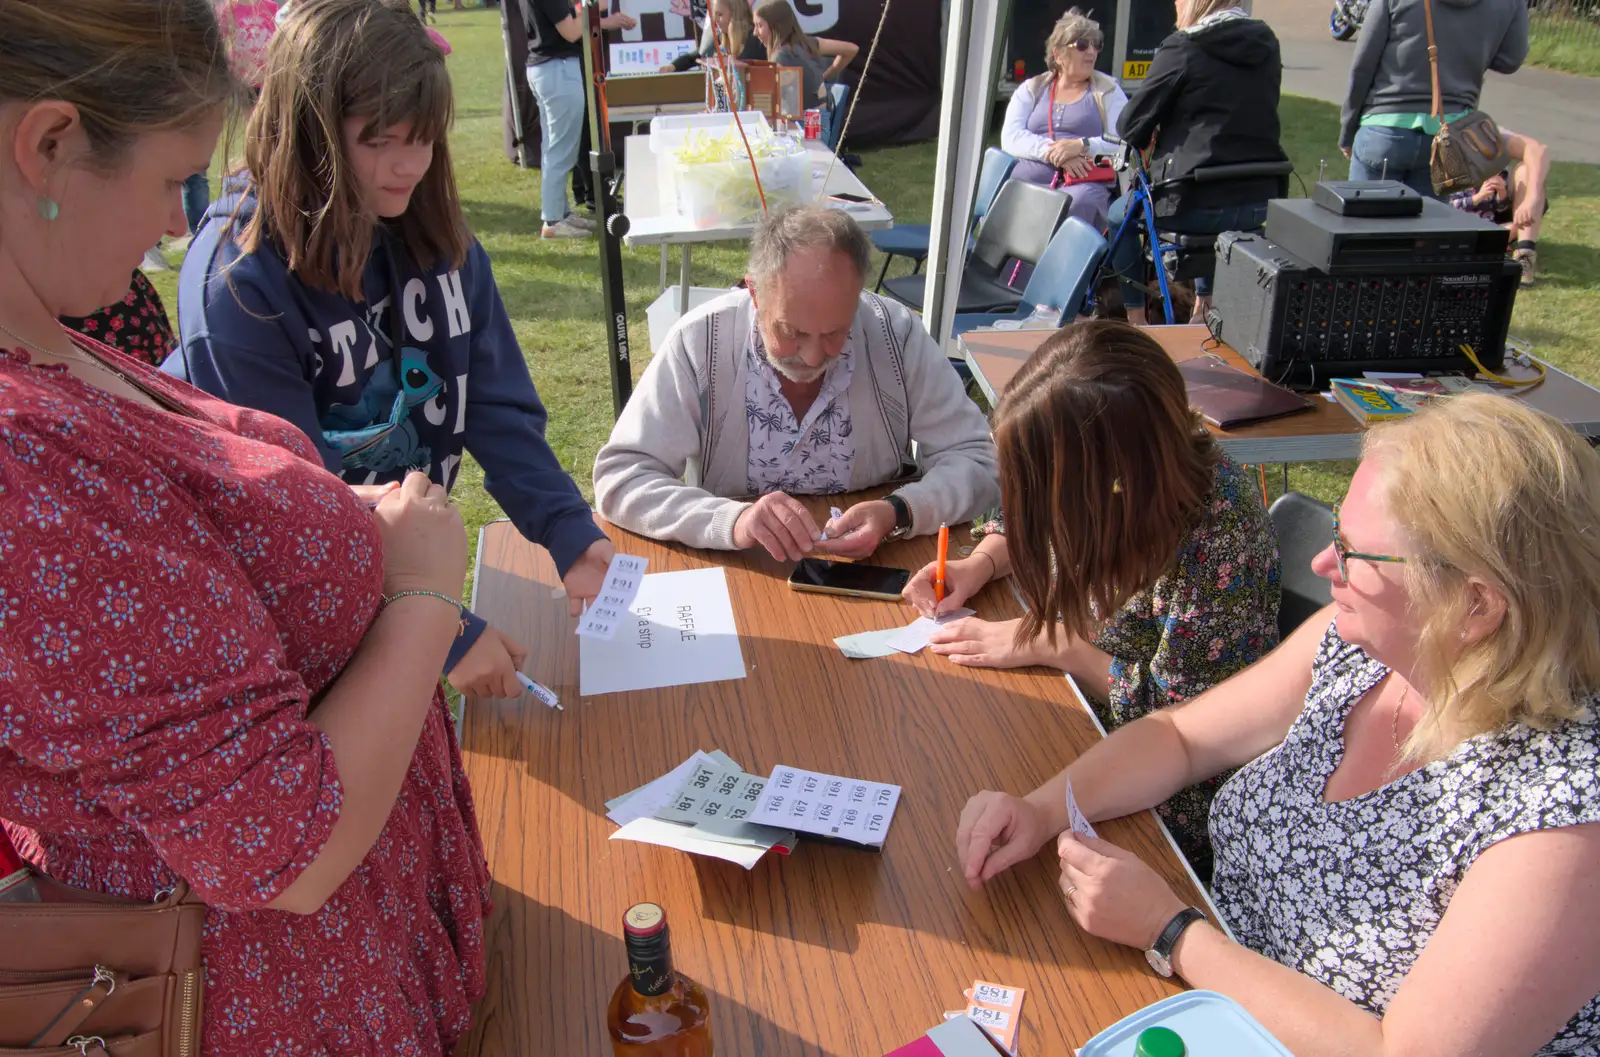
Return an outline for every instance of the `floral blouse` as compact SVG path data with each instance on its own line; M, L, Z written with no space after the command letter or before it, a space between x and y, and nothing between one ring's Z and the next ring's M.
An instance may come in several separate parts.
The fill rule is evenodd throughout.
M153 366L159 366L177 344L172 327L159 294L143 272L135 269L129 290L121 300L87 317L63 317L61 323L69 329L83 334Z
M1242 944L1320 982L1380 1017L1440 923L1455 892L1479 855L1501 841L1526 832L1600 822L1600 726L1592 697L1585 717L1542 731L1518 724L1467 740L1454 751L1369 793L1330 804L1322 799L1326 784L1344 758L1344 727L1351 710L1389 671L1329 626L1317 653L1304 708L1281 744L1243 767L1219 790L1212 807L1211 830L1216 854L1215 905ZM1537 1055L1600 1054L1600 1000L1598 995L1584 1005Z
M1183 541L1173 566L1148 589L1134 596L1103 627L1093 644L1113 658L1105 703L1093 702L1097 715L1108 730L1198 694L1250 665L1278 645L1277 621L1280 595L1280 566L1275 534L1255 482L1226 456L1218 455L1214 483L1202 520ZM1156 809L1201 878L1209 877L1212 860L1207 825L1211 801L1227 774L1180 791ZM995 520L979 531L1004 531L1003 521Z
M302 434L282 419L228 405L105 348L105 359L191 414L160 410L107 393L56 366L33 365L24 352L0 351L0 818L23 857L65 884L145 900L183 876L208 904L202 951L206 976L202 1049L206 1055L443 1055L453 1051L484 988L482 923L488 908L487 871L453 728L438 690L388 821L362 863L314 915L264 910L317 857L340 815L343 794L336 758L307 711L350 662L379 606L384 556L371 515L320 462Z
M746 411L749 434L749 486L752 496L777 491L798 495L821 495L848 492L855 449L848 394L852 371L852 352L848 345L826 371L820 391L802 421L797 421L792 406L781 391L778 373L767 359L759 331L752 325L752 335L746 350L750 360L746 386Z

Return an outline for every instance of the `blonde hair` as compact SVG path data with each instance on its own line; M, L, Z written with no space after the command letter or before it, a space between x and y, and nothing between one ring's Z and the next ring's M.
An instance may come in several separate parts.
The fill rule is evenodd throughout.
M1431 704L1404 747L1408 757L1424 761L1441 758L1467 739L1517 723L1543 729L1585 715L1585 698L1600 687L1600 455L1565 425L1508 397L1471 393L1435 403L1398 422L1374 428L1365 439L1364 457L1379 457L1378 497L1405 534L1403 578L1412 604L1422 618L1416 679L1428 688ZM1462 629L1473 605L1468 578L1485 581L1505 597L1507 609L1499 628L1479 641L1463 645Z
M1248 13L1252 5L1246 0L1191 0L1189 13L1190 19L1189 26L1193 26L1212 14L1233 8L1239 8Z
M1060 74L1060 66L1056 58L1057 52L1069 46L1078 39L1090 40L1097 49L1103 47L1103 34L1098 23L1090 18L1075 6L1060 17L1047 39L1045 47L1045 63L1051 74Z
M754 36L752 11L748 0L713 0L713 3L726 7L730 13L730 22L727 35L728 39L726 45L729 59L734 60L740 57L747 43Z

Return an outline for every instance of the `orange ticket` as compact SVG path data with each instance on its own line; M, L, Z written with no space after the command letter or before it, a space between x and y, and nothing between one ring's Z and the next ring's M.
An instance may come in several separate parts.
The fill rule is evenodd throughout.
M1016 1055L1020 1016L1025 995L1025 989L976 980L972 987L963 993L969 1002L965 1015L985 1028L996 1037L1009 1053Z

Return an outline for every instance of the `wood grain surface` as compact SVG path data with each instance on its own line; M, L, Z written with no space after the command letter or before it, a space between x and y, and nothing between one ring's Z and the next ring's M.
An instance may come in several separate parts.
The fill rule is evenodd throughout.
M1055 331L1041 330L1004 332L984 330L967 333L962 339L973 354L978 369L996 394L1003 393L1010 381L1041 343ZM1207 425L1215 436L1225 439L1286 438L1359 434L1363 427L1341 406L1314 396L1312 410L1226 431ZM1218 355L1232 366L1251 374L1259 374L1231 347L1211 339L1208 329L1201 324L1143 328L1178 362L1210 353Z
M1098 731L1061 674L1045 669L999 672L962 669L931 653L870 660L847 660L830 641L837 635L904 625L916 615L904 605L793 592L784 581L791 569L756 553L707 552L650 542L604 525L620 550L649 557L651 573L724 565L747 671L745 680L580 698L577 638L548 555L502 521L482 531L475 611L533 649L524 670L559 693L567 711L548 710L533 700L471 700L464 705L463 750L493 875L495 909L487 928L489 987L462 1055L610 1055L603 1016L611 990L627 974L620 919L632 902L652 899L667 909L676 966L708 989L718 1055L825 1055L878 1057L936 1026L976 978L1027 988L1020 1046L1025 1057L1067 1057L1093 1033L1180 988L1150 972L1141 954L1080 933L1064 910L1051 849L972 893L955 859L954 836L962 805L980 788L1025 793L1098 740ZM754 869L610 837L604 802L663 774L699 749L727 751L746 771L766 775L777 763L901 785L904 789L882 854L802 842L792 856L767 855ZM1152 814L1099 825L1101 835L1139 854L1194 903L1202 899ZM875 562L915 569L933 556L931 538L880 548ZM972 603L985 618L1015 616L1017 606L1004 584L994 584Z

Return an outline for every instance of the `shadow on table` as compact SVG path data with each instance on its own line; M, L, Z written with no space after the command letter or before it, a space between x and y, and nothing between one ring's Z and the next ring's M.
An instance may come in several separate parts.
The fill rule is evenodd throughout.
M629 973L623 940L498 884L493 886L494 911L485 927L490 959L487 969L487 993L474 1009L474 1028L455 1050L457 1057L570 1057L611 1053L606 1024L607 1009L612 989ZM812 1042L778 1026L752 1008L708 988L714 1045L720 1054L778 1053L819 1057L851 1057L824 1050ZM553 998L578 993L587 996L582 1008L553 1008ZM776 1009L792 999L787 995L772 995ZM550 954L557 949L565 956L557 963Z

